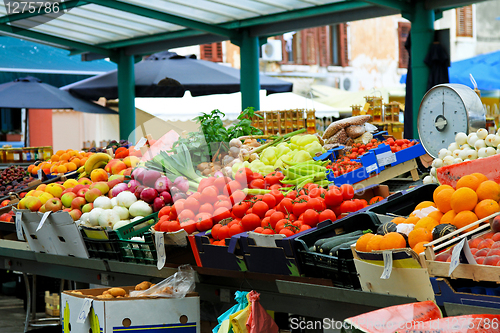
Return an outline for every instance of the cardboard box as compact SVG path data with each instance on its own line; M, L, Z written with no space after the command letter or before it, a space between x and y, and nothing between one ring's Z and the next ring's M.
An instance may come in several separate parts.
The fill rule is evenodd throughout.
M203 267L223 269L238 271L247 271L247 266L243 257L243 253L240 247L239 237L243 234L233 235L230 239L226 239L227 246L212 245L210 242L209 231L205 231L194 235L195 236L189 240L198 266Z
M46 302L45 312L48 316L57 317L61 316L60 315L60 295L55 293L50 293L49 291L45 291L45 304Z
M482 287L460 288L464 291L459 291L452 287L448 280L443 278L437 278L431 277L431 283L436 297L436 303L441 306L445 305L445 303L452 303L466 305L500 309L500 292L499 288L480 288ZM480 294L474 293L475 289L481 289L476 292L484 291L484 294Z
M82 295L64 291L61 296L61 319L63 332L79 333L98 332L106 333L121 332L167 332L200 333L200 299L196 293L183 298L147 297L108 299L99 299L95 296L102 294L108 288L98 289L77 290L83 293ZM92 301L86 320L82 323L77 322L80 312L87 299ZM122 287L128 291L135 287Z

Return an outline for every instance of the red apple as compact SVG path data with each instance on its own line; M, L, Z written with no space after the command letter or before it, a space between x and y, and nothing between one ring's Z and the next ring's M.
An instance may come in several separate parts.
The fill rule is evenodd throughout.
M85 198L86 193L90 190L87 188L83 188L81 189L77 192L77 196L80 197Z
M92 202L97 198L103 194L100 190L99 188L92 188L85 193L85 199L86 201L91 203ZM84 189L80 190L83 191L83 190Z
M73 209L69 208L66 208L62 210L65 212L69 212Z
M76 193L83 188L85 188L85 185L83 184L80 184L76 185L76 186L72 188L73 193L77 194Z
M108 193L110 188L106 182L95 182L97 183L93 183L90 187L91 191L94 188L96 188L100 190L103 196L104 195Z
M70 211L69 214L73 219L75 221L79 220L82 214L82 212L81 211L77 209L74 209Z
M51 211L54 212L62 210L62 207L63 205L60 199L58 198L51 198L53 199L49 199L45 204L45 208L47 211Z
M83 206L87 203L85 199L82 197L77 197L72 201L71 206L72 209L76 209L81 210Z

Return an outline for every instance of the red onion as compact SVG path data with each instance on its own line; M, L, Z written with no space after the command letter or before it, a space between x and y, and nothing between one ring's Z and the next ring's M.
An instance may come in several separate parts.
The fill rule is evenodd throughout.
M134 180L134 179L129 181L127 187L128 185L128 190L132 192L133 194L136 191L137 187L141 185L141 184L138 180Z
M134 192L134 196L135 195L137 199L140 199L140 196L142 192L146 187L142 185L137 186Z
M157 171L153 170L146 170L142 181L143 185L150 187L154 187L157 180L157 179L161 177L161 173Z
M160 196L163 197L165 204L173 203L172 202L172 197L170 193L166 191L164 191L160 193Z
M137 168L135 169L134 169L131 175L133 179L139 181L137 182L143 183L143 178L145 174L146 169L144 168Z
M182 176L180 176L175 179L173 186L177 187L180 191L185 193L186 192L189 190L189 184L187 178Z
M181 192L176 186L172 186L171 188L170 186L170 193L173 195L177 193Z
M140 199L145 201L149 203L151 203L158 197L158 193L154 188L150 188L148 187L143 190L140 195Z
M221 171L217 171L214 173L214 177L217 178L224 177L224 175Z
M153 211L156 212L158 211L165 206L164 198L160 196L155 198L153 204Z
M168 191L169 190L168 181L169 183L168 177L163 176L163 177L158 178L155 183L154 188L160 193L164 191Z
M115 197L120 193L125 190L128 190L128 185L124 183L122 183L115 185L112 189L112 196Z
M188 196L184 193L180 192L173 194L173 201L175 202L180 199L186 199L187 197Z

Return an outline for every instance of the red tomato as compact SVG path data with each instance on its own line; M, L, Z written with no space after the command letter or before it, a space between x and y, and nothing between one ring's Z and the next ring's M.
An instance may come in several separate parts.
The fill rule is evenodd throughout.
M184 203L184 208L190 210L197 213L200 206L200 202L196 199L192 197L188 197Z
M169 232L175 232L181 229L180 223L177 221L172 221L168 222L167 228Z
M295 233L289 229L285 228L284 228L280 230L279 234L282 234L286 236L287 237L293 236Z
M219 240L219 231L222 226L222 225L217 223L212 227L211 232L212 238L216 240Z
M221 227L220 227L218 231L218 236L219 240L222 240L231 236L229 234L230 228L226 225Z
M239 190L235 190L230 197L230 202L234 205L246 199L246 195L243 191Z
M308 205L307 201L302 201L302 200L299 202L295 202L293 205L293 213L295 216L299 216L304 213L307 209L307 205Z
M234 178L238 183L242 185L242 188L245 188L251 181L253 177L253 171L248 168L241 168L235 173Z
M171 206L172 208L170 212L174 217L173 219L176 219L178 214L184 210L184 203L185 202L178 200Z
M289 198L284 198L280 203L278 206L278 210L282 212L286 215L287 215L290 213L292 213L293 207L293 201Z
M270 188L268 189L273 190L277 190L283 187L282 186L281 184L275 184L268 187Z
M257 172L254 172L251 177L250 182L254 180L260 179L264 180L264 176L261 174Z
M206 187L201 193L201 198L200 203L208 203L212 204L216 202L218 194L217 189L214 187L216 186L208 186L210 187Z
M279 233L285 226L285 224L289 222L287 219L283 219L279 220L276 224L274 230L275 228L276 233Z
M265 217L265 215L269 209L269 207L266 202L262 201L259 201L255 203L252 208L252 213L258 215L260 219Z
M203 190L205 188L213 185L216 179L214 178L216 177L207 177L209 178L205 178L201 179L200 183L198 187L197 191L201 193Z
M261 220L258 215L251 213L253 214L248 214L243 217L241 221L243 229L246 231L250 231L253 230L261 225Z
M238 182L234 180L232 181L230 181L225 187L223 193L228 196L233 194L235 192L242 189L243 188L241 184Z
M180 222L184 222L188 220L191 220L195 218L195 213L194 215L193 211L186 209L183 210L183 211L179 213L178 218L178 219Z
M245 231L241 225L239 224L234 224L229 227L229 236L232 236L241 233Z
M288 220L292 222L296 221L297 220L296 216L292 213L293 214L288 214L287 217Z
M222 193L224 189L224 187L232 180L228 177L217 177L212 185L216 187L219 193Z
M262 227L269 227L270 225L270 217L266 217L262 219L261 224Z
M322 211L325 209L326 209L324 202L319 198L311 198L307 203L307 209L311 209L317 211Z
M160 218L165 215L169 215L171 210L171 206L166 206L162 208L161 208L158 214L159 219Z
M274 208L276 205L276 198L271 194L270 193L263 195L262 200L262 201L266 203L270 209Z
M348 200L350 201L345 201L340 205L340 209L341 213L346 213L355 212L357 207L356 203L354 201Z
M310 196L308 197L315 198L320 197L322 193L321 189L323 188L315 188L311 190L310 190L308 195Z
M336 189L329 189L325 194L325 203L328 208L339 205L342 203L343 199L342 193L340 190Z
M170 220L165 220L167 221L164 221L156 224L159 225L159 230L156 231L168 232L168 225L170 222Z
M327 220L331 220L333 222L337 219L336 215L333 210L327 209L325 210L319 214L319 217L318 222L322 222Z
M232 212L236 217L241 218L246 214L246 212L249 208L249 204L246 202L241 202L233 206Z
M214 222L218 223L220 221L231 217L231 215L230 210L225 207L220 207L215 210L213 214L213 218Z
M215 202L213 206L214 210L215 210L222 207L226 208L230 210L232 208L232 204L228 201L230 200L217 200L219 201Z
M271 190L270 194L274 196L276 200L276 205L278 205L284 198L284 196L282 192L278 190Z
M275 231L274 233L273 229L268 228L264 228L262 232L262 234L275 234Z
M270 216L270 221L271 227L275 228L278 221L285 219L285 214L282 212L279 211L274 213Z
M256 228L255 228L254 232L258 233L262 233L264 229L263 227L258 227Z
M204 231L211 229L213 225L212 215L208 213L199 213L195 218L197 230L201 232Z
M335 214L338 220L339 217L340 219L341 213L340 205L336 205L338 206L331 207L331 209Z
M297 195L297 191L293 190L294 191L290 191L286 196L286 198L288 198L294 200L296 199Z
M204 203L206 204L201 205L199 209L199 213L208 213L212 215L214 211L214 207L209 203Z
M318 212L312 209L307 209L304 213L303 220L303 224L306 224L312 227L314 227L316 226L318 222L319 216Z
M249 187L251 189L264 189L265 187L265 181L262 179L255 179L250 182Z
M241 220L239 219L234 219L226 225L228 225L228 227L230 227L234 224L240 224Z
M274 213L277 211L273 209L270 209L266 212L265 217L269 217Z
M271 186L280 183L280 182L284 177L284 175L280 172L276 172L276 171L269 174L265 177L265 181L267 186Z
M191 220L187 221L180 224L181 228L185 230L188 234L192 234L193 232L197 231L197 226L195 221Z
M359 199L360 201L363 205L362 209L363 208L368 206L368 202L364 199Z
M353 198L354 196L354 188L349 184L344 184L340 186L340 190L342 193L343 199L345 200L349 200Z
M306 230L311 229L311 226L310 226L306 224L302 224L302 225L299 230L298 233Z

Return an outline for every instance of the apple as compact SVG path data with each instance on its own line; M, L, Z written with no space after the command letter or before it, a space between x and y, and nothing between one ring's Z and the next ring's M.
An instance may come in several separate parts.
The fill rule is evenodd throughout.
M110 188L106 182L95 182L97 183L93 183L90 187L90 189L96 188L99 189L102 194L100 195L106 195L109 191Z
M61 197L61 199L63 195L67 193L73 193L73 188L68 188L66 189L62 192Z
M62 184L66 189L75 187L75 186L79 184L77 180L73 179L69 179L67 180Z
M100 190L99 188L93 188L85 192L85 200L90 203L103 194ZM84 189L80 190L83 191Z
M109 189L111 189L115 186L123 182L123 180L121 179L112 179L114 180L109 180L107 183L107 187L108 185ZM111 177L115 176L117 175L114 175ZM123 177L122 175L121 177Z
M87 187L86 186L82 184L78 184L80 185L75 185L77 186L73 187L72 192L76 194L77 192L83 188Z
M39 196L38 197L42 203L43 204L44 204L49 200L55 197L51 194L47 192L45 192L43 193Z
M87 188L83 188L81 189L77 192L77 196L80 197L85 198L86 193L90 190Z
M489 254L487 253L491 250L488 248L483 248L485 249L478 250L475 255L478 257L485 257Z
M79 184L88 185L92 184L92 182L89 178L83 177L84 178L80 178L78 181Z
M45 213L47 210L45 204L43 204L39 209L38 211L42 213Z
M69 208L66 208L62 210L65 212L69 212L73 209Z
M62 193L66 188L63 186L59 184L54 184L51 186L47 186L45 190L45 192L47 192L54 196L55 197L60 198L62 194Z
M39 198L31 196L26 198L25 205L26 208L34 212L39 210L42 205L42 203Z
M108 184L111 181L116 180L120 180L122 183L125 179L126 178L122 175L111 175L108 180Z
M72 218L75 221L79 220L82 214L82 212L78 209L72 209L69 213L69 214Z
M44 205L46 210L49 211L55 212L61 210L63 205L60 198L53 198L49 200Z
M84 197L76 197L71 203L71 207L72 209L76 209L81 210L83 206L87 203Z
M61 198L62 204L67 208L71 207L71 202L77 197L76 193L70 192L63 194Z
M26 198L22 198L17 205L17 208L20 209L26 209L26 208L25 204L28 197L24 197Z
M85 204L82 208L82 213L86 213L91 211L93 208L93 203L89 203Z

